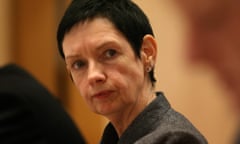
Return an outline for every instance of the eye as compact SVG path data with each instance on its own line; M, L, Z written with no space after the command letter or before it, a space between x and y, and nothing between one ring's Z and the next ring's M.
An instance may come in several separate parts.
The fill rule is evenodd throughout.
M71 69L74 70L78 70L85 66L86 63L85 62L80 60L77 60L73 62L71 66Z
M104 54L106 58L110 58L114 57L117 53L117 51L113 49L109 49L107 50L106 50Z

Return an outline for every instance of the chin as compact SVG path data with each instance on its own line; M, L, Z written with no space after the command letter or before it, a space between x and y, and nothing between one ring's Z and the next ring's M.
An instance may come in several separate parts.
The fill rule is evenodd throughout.
M109 108L102 108L100 109L96 109L94 112L97 114L104 116L110 115L112 112L113 111Z

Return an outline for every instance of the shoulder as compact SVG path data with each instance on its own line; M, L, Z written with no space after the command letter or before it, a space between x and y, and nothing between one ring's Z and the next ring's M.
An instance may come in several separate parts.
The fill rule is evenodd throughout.
M142 144L146 143L151 144L181 144L207 144L207 142L203 135L198 131L198 130L185 116L171 108L171 106L167 104L167 100L162 99L164 98L163 95L160 101L158 101L158 105L159 105L158 109L156 109L154 113L154 118L155 116L156 120L154 124L155 126L153 130L145 136L140 139L137 143L138 144Z
M161 121L163 122L153 131L152 135L155 135L156 137L157 142L160 141L165 141L178 142L177 144L181 144L180 142L182 142L188 144L206 144L207 142L205 138L197 128L193 125L191 121L183 115L180 113L171 108L170 108L166 114L164 116ZM189 139L189 141L185 141L188 139ZM196 142L199 141L198 143Z
M148 142L146 143L153 144L207 144L207 142L205 140L198 137L197 137L191 133L186 132L182 131L177 131L173 132L168 132L159 136L155 137L153 137L150 139L144 139L137 144L141 144Z
M158 98L155 102L154 108L151 108L151 111L155 110L152 113L152 117L155 117L156 121L155 125L155 129L160 129L164 131L165 131L169 129L184 130L197 131L197 130L191 122L182 114L174 110L168 102L164 95L158 93Z
M169 132L162 136L157 139L157 143L161 144L165 143L163 144L171 144L175 143L182 144L201 144L200 140L197 137L190 133L181 131L178 131L174 132Z
M144 143L153 144L207 144L207 140L204 137L187 118L180 113L177 112L171 108L161 117L158 122L158 126L150 133L145 136L138 141L137 144L146 144Z
M144 137L135 143L138 144L146 144L144 143L153 144L207 144L207 142L204 137L200 136L202 135L197 135L190 132L184 131L170 131L165 133L157 134L158 133L148 135Z

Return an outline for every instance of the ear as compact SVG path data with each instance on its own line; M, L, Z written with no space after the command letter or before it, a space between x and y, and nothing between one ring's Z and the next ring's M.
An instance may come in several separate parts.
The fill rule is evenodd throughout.
M144 65L147 66L151 65L153 67L155 65L157 54L157 46L155 38L152 35L148 34L143 37L143 40L141 48L141 57Z

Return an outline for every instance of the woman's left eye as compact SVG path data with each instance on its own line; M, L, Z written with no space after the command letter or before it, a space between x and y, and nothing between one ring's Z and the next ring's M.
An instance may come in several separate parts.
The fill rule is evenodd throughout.
M117 51L113 49L108 49L110 50L105 51L105 54L106 58L111 58L115 56L117 52Z

